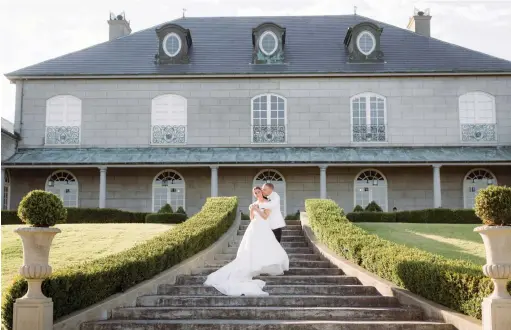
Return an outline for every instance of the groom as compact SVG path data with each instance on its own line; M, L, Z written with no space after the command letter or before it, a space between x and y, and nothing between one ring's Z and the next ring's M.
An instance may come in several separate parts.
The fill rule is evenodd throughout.
M281 242L282 230L286 225L286 224L281 212L280 201L280 197L274 190L274 185L271 183L266 183L262 186L263 194L268 200L268 203L264 206L272 211L269 216L269 223L272 230L276 238L279 243Z

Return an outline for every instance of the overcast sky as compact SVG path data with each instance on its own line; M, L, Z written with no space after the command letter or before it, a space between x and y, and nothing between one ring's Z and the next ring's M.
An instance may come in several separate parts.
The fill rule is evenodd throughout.
M413 13L414 7L421 9L430 8L432 19L431 35L439 39L505 59L511 60L511 0L447 0L425 1L403 0L205 0L168 1L154 0L90 0L89 2L72 0L38 0L10 1L0 1L0 109L3 117L11 121L14 119L15 87L2 75L6 73L103 42L108 39L108 19L110 10L117 14L124 10L134 32L180 17L185 7L187 16L260 16L289 15L325 15L352 14L356 5L358 14L406 29L409 18Z

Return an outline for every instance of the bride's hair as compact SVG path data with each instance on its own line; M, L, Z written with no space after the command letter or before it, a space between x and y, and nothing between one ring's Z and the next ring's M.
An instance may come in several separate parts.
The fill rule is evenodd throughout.
M262 188L258 186L256 186L253 188L253 192L256 192L254 191L258 190L262 192ZM265 200L269 200L268 199L266 196L262 195Z

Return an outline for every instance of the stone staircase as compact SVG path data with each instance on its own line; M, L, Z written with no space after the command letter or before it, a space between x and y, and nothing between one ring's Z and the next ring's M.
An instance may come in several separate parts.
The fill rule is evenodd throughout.
M236 239L225 248L223 254L216 255L215 259L206 263L203 268L197 269L190 275L180 276L174 285L168 284L159 286L157 294L138 297L136 307L113 309L110 320L83 323L80 330L121 330L206 329L265 329L270 330L285 329L396 330L454 330L453 326L441 323L424 321L421 310L410 306L403 306L393 297L382 296L374 287L361 285L357 278L347 276L339 269L334 267L327 261L322 260L307 244L299 221L287 221L288 225L283 232L282 243L290 258L290 270L284 276L260 276L266 283L265 291L271 294L266 297L231 297L223 296L213 288L202 285L207 275L234 259L241 239L250 221L242 221Z

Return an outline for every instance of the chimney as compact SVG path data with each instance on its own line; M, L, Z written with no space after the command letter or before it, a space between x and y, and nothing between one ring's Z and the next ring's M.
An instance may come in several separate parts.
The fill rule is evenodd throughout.
M110 18L108 22L109 26L109 39L110 41L115 39L129 35L131 32L130 23L125 18L125 12L118 15L110 14Z
M431 17L429 9L422 11L415 8L414 11L414 16L410 18L407 28L412 31L418 34L423 36L430 37L431 35L431 31L430 25Z

